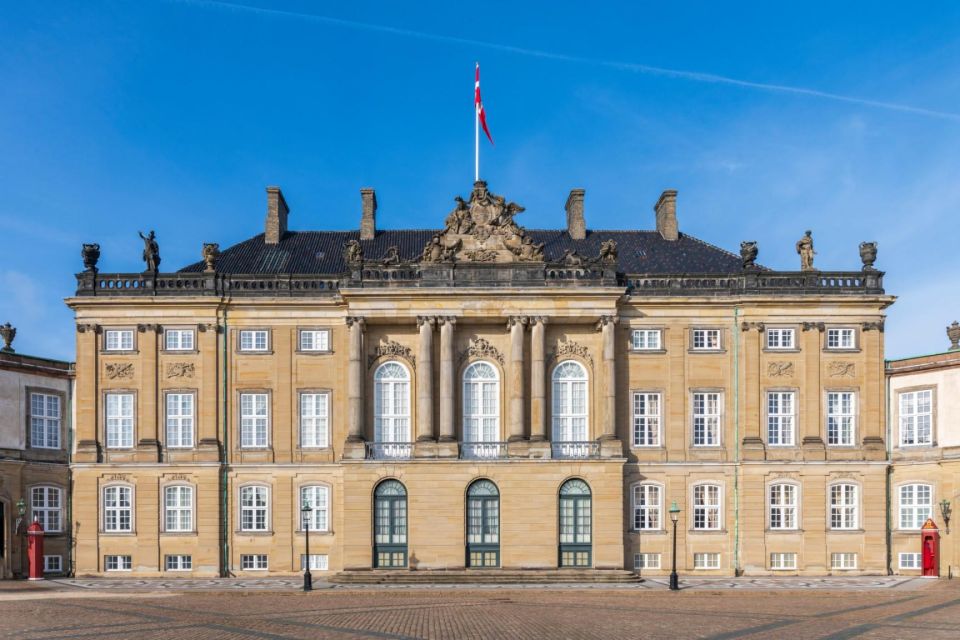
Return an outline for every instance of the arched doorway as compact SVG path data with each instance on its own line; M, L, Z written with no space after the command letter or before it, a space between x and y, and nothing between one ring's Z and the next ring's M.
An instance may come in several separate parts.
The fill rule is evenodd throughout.
M396 480L385 480L376 487L374 497L374 549L373 560L374 568L402 568L407 566L407 495L404 485Z
M499 492L495 484L488 479L474 481L467 490L467 545L466 554L467 566L471 568L494 568L500 565L499 550Z
M559 567L590 567L592 563L592 500L590 488L582 479L572 479L565 482L560 488L559 503Z

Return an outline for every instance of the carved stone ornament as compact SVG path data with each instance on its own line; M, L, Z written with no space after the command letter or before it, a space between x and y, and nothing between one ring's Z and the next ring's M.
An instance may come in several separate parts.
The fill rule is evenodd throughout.
M174 474L164 475L165 479L172 481L188 481L192 480L192 476L190 474L182 473L172 473Z
M774 361L767 364L767 373L769 377L794 377L794 363L783 361Z
M120 473L115 473L113 474L108 474L104 475L103 479L108 482L129 482L130 478L130 474Z
M205 264L205 272L210 273L215 272L215 263L220 254L218 243L204 243L201 254Z
M758 243L755 241L742 241L740 245L740 252L742 263L742 267L744 270L748 270L756 268L755 262L758 256Z
M607 265L616 265L618 257L618 250L616 241L609 239L602 243L600 249L598 257L600 263Z
M146 237L141 231L138 236L143 240L144 246L142 257L146 265L145 273L156 273L159 269L161 261L158 242L157 243L155 233L152 229Z
M13 353L14 351L11 345L16 335L16 328L12 326L8 321L5 325L0 326L0 336L4 340L4 345L0 351L7 353Z
M396 342L391 340L382 342L377 345L373 353L368 359L368 367L371 367L379 358L399 358L407 360L411 365L415 365L415 357L411 349Z
M100 255L100 245L97 243L84 243L82 246L81 255L85 269L88 272L96 273L97 269L97 265Z
M403 262L399 254L399 248L396 246L389 246L381 262L382 266L394 266L402 264Z
M955 351L960 350L960 323L955 321L946 328L947 336L951 343L948 351Z
M821 332L825 331L825 323L821 322L802 322L802 330L804 331L817 330Z
M593 359L586 347L574 341L564 341L558 343L556 348L550 357L551 361L558 361L567 356L573 356L581 358L588 363L591 368L593 368Z
M851 362L846 362L837 361L833 362L830 362L827 367L829 377L844 377L851 378L855 377L855 363Z
M746 332L752 329L756 329L757 331L762 332L765 330L765 323L759 322L746 321L741 323L741 330Z
M363 248L357 240L350 240L343 245L343 256L344 260L348 266L353 267L361 265L363 261Z
M481 337L470 341L469 347L461 354L460 360L461 364L465 359L479 359L494 360L503 366L505 361L503 356L500 351L487 340Z
M874 264L876 260L878 243L874 241L870 242L860 242L859 251L863 266L862 271L875 271Z
M862 327L863 331L869 331L873 330L880 331L884 331L884 320L873 322L866 322L862 323Z
M195 373L195 367L194 363L182 362L175 362L171 363L167 363L165 369L165 374L167 378L193 378Z
M811 271L815 270L813 265L815 254L812 236L812 232L808 230L805 234L796 244L796 250L800 257L801 263L801 271Z
M105 370L107 378L112 379L132 379L134 375L134 368L133 363L109 363L105 365Z

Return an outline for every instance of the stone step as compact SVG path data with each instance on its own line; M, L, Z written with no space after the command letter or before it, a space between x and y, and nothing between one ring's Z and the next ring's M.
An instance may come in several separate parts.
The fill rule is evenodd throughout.
M644 580L632 572L624 570L536 570L473 569L475 570L346 570L332 576L328 581L338 584L546 584L569 583L638 583Z

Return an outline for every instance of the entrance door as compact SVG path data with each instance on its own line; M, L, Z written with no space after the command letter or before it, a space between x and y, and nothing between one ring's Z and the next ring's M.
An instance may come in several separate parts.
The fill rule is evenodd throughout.
M407 504L405 487L397 480L388 480L379 484L375 490L374 503L374 547L373 562L374 568L402 568L407 566Z
M488 480L479 480L470 485L467 495L467 566L473 568L494 568L499 566L499 493L495 484Z
M591 529L592 521L590 488L584 481L577 479L570 479L560 488L559 505L559 567L590 567L592 562L592 540Z

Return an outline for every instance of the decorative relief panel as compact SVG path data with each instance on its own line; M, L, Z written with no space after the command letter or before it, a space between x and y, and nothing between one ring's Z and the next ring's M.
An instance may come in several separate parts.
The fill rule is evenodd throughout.
M109 363L105 365L106 377L110 379L132 379L134 375L134 370L133 363Z
M468 359L485 359L494 360L503 366L505 361L503 356L500 351L487 340L481 337L470 341L469 347L461 354L459 362L462 363Z
M415 357L411 349L391 340L389 341L382 341L375 349L372 355L368 356L368 368L372 366L379 358L399 358L407 360L413 367L415 364Z
M792 378L794 375L794 363L783 361L774 361L767 364L767 372L768 376L773 378L786 377Z
M119 474L107 474L103 476L103 480L109 482L130 482L130 474L117 473Z
M588 363L591 368L593 368L593 358L586 347L574 341L563 341L558 343L556 349L550 354L549 359L551 362L555 362L566 356L573 356L581 358Z
M854 378L855 376L855 363L851 362L841 362L831 362L827 365L827 369L829 377Z
M195 367L194 363L180 362L175 362L171 363L167 363L165 369L165 374L167 378L193 378L195 373Z

